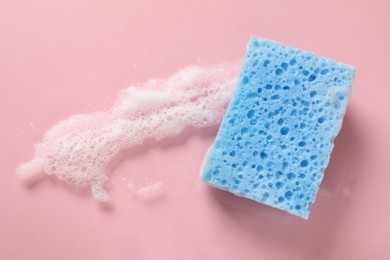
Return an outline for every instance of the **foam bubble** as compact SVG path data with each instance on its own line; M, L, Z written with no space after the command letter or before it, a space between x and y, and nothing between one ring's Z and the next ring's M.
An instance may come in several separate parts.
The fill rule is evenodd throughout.
M161 182L158 182L154 184L143 188L138 189L137 192L138 195L150 195L152 193L156 192L161 188L162 184Z
M106 202L110 197L104 188L104 184L108 178L105 174L106 167L114 156L121 150L140 144L146 139L153 138L157 140L181 133L185 127L190 126L198 128L215 125L221 122L228 103L233 94L239 69L239 63L235 62L227 64L207 67L190 67L180 71L167 79L154 79L141 84L136 84L120 92L117 100L110 111L76 115L59 122L46 132L43 141L35 146L35 157L29 162L21 164L17 169L17 174L23 178L27 178L39 172L44 172L48 175L54 175L64 182L79 187L90 186L95 199Z

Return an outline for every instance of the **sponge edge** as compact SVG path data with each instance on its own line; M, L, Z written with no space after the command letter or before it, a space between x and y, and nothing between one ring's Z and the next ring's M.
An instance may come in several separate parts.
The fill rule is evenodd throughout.
M311 205L314 201L334 146L333 142L340 129L350 95L351 86L356 70L348 65L340 63L267 39L258 39L252 36L248 45L246 58L242 68L237 88L226 113L214 144L210 149L202 167L201 178L210 185L291 213L304 219L308 218Z

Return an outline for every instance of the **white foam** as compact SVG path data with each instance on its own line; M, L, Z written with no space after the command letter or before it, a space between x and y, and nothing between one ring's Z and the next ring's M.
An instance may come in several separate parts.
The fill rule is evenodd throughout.
M158 182L154 184L143 188L138 189L137 192L138 195L148 195L157 191L161 188L162 184L162 182Z
M222 119L228 103L233 94L239 70L239 62L207 67L194 66L180 71L167 79L154 79L142 84L136 84L120 92L117 100L110 111L76 115L68 119L61 121L47 131L42 142L35 146L35 158L29 162L20 165L17 169L19 176L26 178L42 171L49 175L55 175L64 182L77 186L90 186L95 199L105 201L110 199L108 194L104 188L104 183L108 179L105 173L106 167L111 160L120 150L142 144L145 139L151 138L160 139L181 133L186 126L205 127L220 123Z

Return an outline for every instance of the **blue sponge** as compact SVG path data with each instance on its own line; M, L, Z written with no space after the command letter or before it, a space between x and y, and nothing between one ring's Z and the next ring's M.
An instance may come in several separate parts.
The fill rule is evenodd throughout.
M252 37L249 43L246 57L235 94L231 101L215 142L206 157L202 175L202 179L213 186L229 191L233 193L283 210L306 219L308 218L310 207L314 201L334 146L333 141L340 129L346 109L355 72L353 67L343 64L269 40Z

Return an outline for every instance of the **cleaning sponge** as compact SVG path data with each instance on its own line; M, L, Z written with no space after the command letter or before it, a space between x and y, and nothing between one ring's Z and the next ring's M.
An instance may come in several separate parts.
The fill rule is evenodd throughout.
M269 40L252 37L249 42L246 58L240 76L237 88L226 113L215 142L205 160L202 175L203 180L214 186L244 197L287 211L304 219L308 219L310 207L314 201L334 146L333 141L340 129L346 109L355 72L353 67L324 58L318 57L313 54Z

